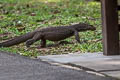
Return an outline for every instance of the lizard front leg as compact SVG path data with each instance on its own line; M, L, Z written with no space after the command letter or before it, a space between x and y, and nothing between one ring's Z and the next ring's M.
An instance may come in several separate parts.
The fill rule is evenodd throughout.
M41 42L40 47L42 48L46 47L46 40L45 39L41 39Z
M81 43L80 40L80 39L78 31L75 30L74 32L75 38L77 41L77 42Z

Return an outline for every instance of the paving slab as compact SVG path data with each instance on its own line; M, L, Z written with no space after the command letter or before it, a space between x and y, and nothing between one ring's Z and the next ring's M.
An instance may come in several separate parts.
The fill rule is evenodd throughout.
M105 72L100 72L106 75L113 76L111 77L116 77L120 79L120 71L109 71Z
M82 68L95 71L106 74L107 75L115 77L120 78L119 75L120 77L120 71L119 73L120 69L120 56L116 55L118 56L104 56L101 52L99 53L83 53L85 54L79 53L70 54L62 55L57 55L51 56L53 55L46 56L42 56L38 57L41 58L41 59L53 62L56 62L65 64L69 64L73 66L82 67ZM115 73L116 73L116 75L114 74ZM114 71L114 73L113 72Z
M31 59L27 57L21 56L16 54L16 55L14 54L2 52L0 52L0 80L117 80L115 79L110 77L102 76L94 74L92 74L82 70L71 69L66 67L50 64L47 62L42 61L39 59Z

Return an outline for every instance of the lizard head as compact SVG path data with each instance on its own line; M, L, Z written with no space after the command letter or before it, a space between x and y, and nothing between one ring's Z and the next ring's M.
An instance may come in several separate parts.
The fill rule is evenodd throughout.
M87 24L83 23L79 23L79 24L74 25L74 27L77 31L81 31L92 30L93 31L97 29L92 25Z

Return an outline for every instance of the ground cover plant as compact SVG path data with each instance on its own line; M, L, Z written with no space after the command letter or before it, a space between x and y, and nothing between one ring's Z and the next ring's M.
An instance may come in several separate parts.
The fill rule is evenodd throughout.
M98 2L89 1L81 0L0 0L0 42L4 41L11 38L15 36L18 36L34 30L35 29L39 27L42 28L52 26L54 26L69 25L81 22L82 23L87 23L95 26L97 30L95 31L91 31L81 32L79 33L80 37L80 40L84 43L82 44L77 43L74 37L74 36L64 40L70 42L73 44L67 44L61 45L54 47L50 47L42 49L39 49L33 47L35 46L36 46L40 43L39 41L35 43L32 48L26 48L25 44L23 43L19 45L14 46L7 48L0 48L0 51L6 51L16 53L18 53L25 56L35 57L39 55L58 54L64 54L78 52L82 52L80 53L87 52L98 52L102 51L102 45L101 38L102 40L101 29L101 20L100 3ZM54 44L53 42L49 41L47 41L47 44Z

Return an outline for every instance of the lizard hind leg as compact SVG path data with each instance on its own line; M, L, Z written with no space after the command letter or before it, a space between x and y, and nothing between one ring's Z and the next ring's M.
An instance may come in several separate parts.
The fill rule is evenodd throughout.
M30 47L30 45L31 45L35 42L41 39L42 36L41 33L36 33L33 37L33 38L26 41L26 47Z

